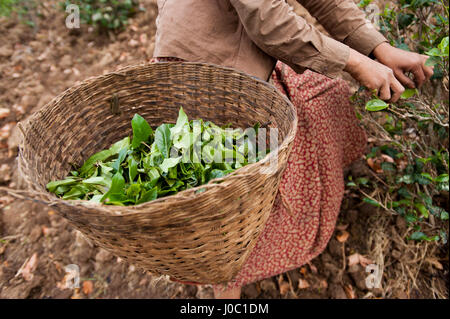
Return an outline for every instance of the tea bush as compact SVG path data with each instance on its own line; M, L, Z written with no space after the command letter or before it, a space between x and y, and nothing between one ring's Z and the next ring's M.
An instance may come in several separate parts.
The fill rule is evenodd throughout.
M449 90L448 86L449 74L449 20L448 1L428 0L400 0L394 5L390 3L379 11L379 29L393 45L404 50L409 50L428 55L427 65L434 65L434 72L431 81L419 90L407 89L399 102L390 104L363 94L363 87L352 98L358 105L359 116L370 135L369 140L373 146L366 158L373 175L369 178L354 178L350 175L347 185L358 189L364 197L364 201L404 217L410 227L408 238L412 240L424 241L434 241L445 244L448 236L449 202L449 153L448 149L449 135ZM360 7L366 7L372 0L364 0L359 3Z
M68 5L73 4L79 6L80 18L81 22L95 27L100 32L107 32L108 30L119 31L123 29L128 24L128 19L138 12L140 9L138 0L67 0L61 3L62 8L65 10Z
M39 3L34 0L0 0L0 16L10 16L13 14L17 14L20 21L30 26L34 27L35 25L34 18L39 15Z

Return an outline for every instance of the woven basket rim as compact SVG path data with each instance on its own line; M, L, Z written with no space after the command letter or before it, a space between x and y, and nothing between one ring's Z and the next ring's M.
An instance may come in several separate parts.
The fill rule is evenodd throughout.
M277 148L269 153L260 161L246 165L221 178L216 178L205 184L181 191L175 194L163 197L137 205L124 206L120 206L100 204L82 200L63 200L52 193L33 190L29 192L41 198L45 203L50 205L61 204L73 207L79 207L94 208L98 212L119 216L137 214L141 211L154 205L162 203L169 200L176 200L180 203L197 199L206 193L209 188L221 188L226 186L217 182L225 182L235 177L241 177L258 166L269 161L282 150L288 148L296 134L288 134ZM18 123L22 136L19 146L19 157L21 157L21 151L23 147L25 132L28 125L38 117L45 113L48 107L60 100L95 81L101 80L113 76L127 76L127 73L139 68L152 66L155 63L140 63L134 65L126 66L105 74L90 77L78 83L62 92L52 99L40 109L34 113L26 120ZM284 95L272 84L259 78L233 68L218 65L210 63L174 61L172 62L158 62L166 64L182 64L214 68L225 71L237 73L238 75L249 78L258 83L276 92L278 96L284 100L293 110L294 117L290 129L296 131L298 119L296 110L291 101ZM202 188L207 188L204 192L195 193ZM189 196L184 196L189 192ZM20 167L21 161L18 162ZM39 183L32 183L36 185Z

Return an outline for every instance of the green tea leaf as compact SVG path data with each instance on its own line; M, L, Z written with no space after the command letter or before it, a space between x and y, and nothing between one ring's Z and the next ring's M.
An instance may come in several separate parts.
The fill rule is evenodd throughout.
M65 200L85 200L95 203L102 203L108 205L134 205L146 202L206 183L212 179L223 177L242 166L247 165L251 160L251 156L258 155L257 160L264 157L269 151L256 153L256 144L250 139L244 138L245 132L241 129L231 129L225 126L221 127L209 121L197 120L190 122L181 108L176 124L162 124L153 132L147 122L140 116L136 114L132 119L133 137L131 143L129 137L123 138L106 149L91 156L78 171L73 170L65 180L50 182L47 186L49 190ZM225 161L225 155L229 155L230 161ZM207 140L201 141L202 133ZM258 122L253 128L259 129ZM142 147L144 141L150 143ZM200 158L202 152L207 155ZM176 151L178 155L169 154ZM241 144L236 142L242 138Z
M134 180L138 173L138 163L131 155L128 160L129 178L130 182L134 181Z
M406 99L410 98L415 95L418 94L418 90L414 88L414 89L407 88L401 95L400 98L402 99Z
M420 212L423 217L428 218L429 216L429 212L427 208L421 203L415 203L415 207L418 211L419 212Z
M428 236L426 236L423 232L417 231L418 232L414 232L410 237L410 239L418 241L427 240L429 239Z
M381 205L376 201L372 199L366 197L362 199L364 200L363 201L372 205L376 207L380 207Z
M164 173L167 173L169 169L176 166L180 161L182 157L180 156L181 157L173 158L168 158L164 159L163 163L159 166Z
M127 196L128 198L133 200L136 201L141 191L141 184L134 183L136 184L130 184L126 191Z
M121 173L117 173L113 176L111 186L109 190L109 192L117 194L119 193L123 193L123 190L125 185L125 181Z
M74 178L67 178L67 179L49 182L46 186L46 187L50 192L54 192L58 186L73 185L77 183L78 179Z
M368 101L365 106L366 110L371 111L373 112L382 110L388 108L389 104L379 99L373 99L369 101Z
M96 176L98 177L93 177L86 179L81 182L84 184L95 184L105 186L109 188L111 187L111 183L112 183L111 179L108 178L104 176Z
M110 150L112 155L118 154L122 149L128 149L130 145L130 138L128 137L126 137L121 140L113 144L109 149Z
M175 126L170 129L170 135L174 137L183 133L187 131L185 130L188 129L189 123L188 118L184 111L182 107L180 107L179 114Z
M426 52L425 53L430 56L435 57L439 57L445 55L439 48L432 48L432 49Z
M80 169L80 175L84 175L93 168L94 164L98 162L106 161L109 158L113 155L114 155L112 151L110 150L104 150L95 154L88 158Z
M69 192L65 193L62 199L67 200L72 200L83 199L83 198L86 194L88 190L78 186L74 186Z
M217 169L213 169L209 174L209 180L217 178L221 178L225 176L226 176L226 171Z
M441 59L440 57L436 56L431 56L426 60L425 65L426 66L434 66L440 63Z
M434 179L435 181L440 183L449 182L449 175L447 174L442 174L440 175Z
M146 142L153 133L153 131L147 121L141 116L137 114L135 114L132 120L133 137L132 142L132 148L134 149L138 148L141 144L141 142Z
M157 198L158 193L156 187L144 193L141 197L136 203L137 204L142 204L142 203L151 201Z
M443 55L445 56L449 56L449 36L447 36L443 38L438 46L438 47Z
M115 162L114 161L113 167L116 172L118 172L120 168L120 166L125 159L126 155L127 155L128 149L126 148L124 149L123 149L119 152L118 157Z
M124 191L125 184L125 180L120 172L118 172L113 176L111 186L107 193L103 196L101 200L102 202L109 198L111 202L112 201L116 202L121 202L126 199L125 198Z
M166 159L169 157L171 145L171 137L170 128L169 124L161 124L156 130L155 135L155 139L156 145L158 149L161 153L164 159Z
M95 195L88 201L96 203L101 203L101 198L102 200L103 195Z

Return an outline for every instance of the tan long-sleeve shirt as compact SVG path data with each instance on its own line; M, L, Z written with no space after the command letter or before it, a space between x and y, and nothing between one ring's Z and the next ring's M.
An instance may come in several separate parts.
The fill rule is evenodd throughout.
M154 57L177 57L188 61L212 63L235 68L265 80L269 78L277 59L281 60L298 72L310 69L328 76L333 77L344 68L348 59L350 47L366 55L370 54L375 47L386 40L365 18L364 13L350 0L298 0L324 27L333 38L326 36L295 13L284 0L158 0L158 9L157 28Z

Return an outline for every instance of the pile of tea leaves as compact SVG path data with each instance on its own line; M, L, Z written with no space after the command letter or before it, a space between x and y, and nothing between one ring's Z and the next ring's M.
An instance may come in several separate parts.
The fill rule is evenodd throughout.
M207 183L213 179L223 177L241 167L260 160L268 151L257 152L255 139L249 138L249 132L241 129L230 129L229 125L220 127L209 121L197 120L190 121L181 107L176 124L164 123L154 130L142 116L135 114L131 122L133 137L126 137L115 143L108 149L100 151L87 159L82 166L70 172L69 176L63 180L51 181L46 185L49 191L66 200L83 200L112 205L137 205ZM250 131L257 134L259 127L258 122Z

